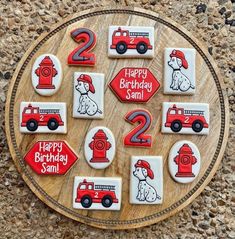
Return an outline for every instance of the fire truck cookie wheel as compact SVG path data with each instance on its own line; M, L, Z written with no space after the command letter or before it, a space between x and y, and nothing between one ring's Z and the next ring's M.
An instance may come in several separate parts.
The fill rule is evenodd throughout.
M136 49L139 54L145 54L147 52L148 48L146 44L147 43L141 42L137 44Z
M127 50L127 46L125 42L119 42L118 44L117 42L116 49L117 53L122 54L124 54Z
M61 64L59 60L55 55L49 54L43 54L38 57L34 63L32 70L32 84L34 88L35 91L39 94L45 96L50 96L56 93L59 89L61 84L62 78L62 69Z
M57 120L53 118L52 118L48 121L47 125L50 130L56 130L59 126L59 124Z
M172 122L171 125L171 130L174 132L179 132L182 128L182 123L178 120L176 120Z
M195 120L192 125L192 128L194 132L201 132L203 128L203 123L199 120Z
M183 183L189 183L193 181L197 176L199 173L201 160L200 153L196 145L190 141L183 140L175 143L172 147L169 154L168 163L169 171L172 177L176 182Z
M104 196L102 200L102 205L107 208L108 208L112 205L113 201L111 196L107 195L108 196Z
M26 124L26 128L30 131L36 131L38 127L38 124L36 120L32 119L28 120Z
M81 205L85 208L89 208L92 204L92 200L90 196L86 195L87 196L83 196L81 200Z

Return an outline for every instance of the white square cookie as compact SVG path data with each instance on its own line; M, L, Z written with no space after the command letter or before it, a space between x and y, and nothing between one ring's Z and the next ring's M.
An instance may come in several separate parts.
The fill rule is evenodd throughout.
M132 156L131 160L130 177L130 204L161 204L163 200L163 171L162 156Z
M195 49L185 48L165 48L164 65L164 93L167 94L191 95L195 93L196 85L196 78L195 67L196 69L195 56L196 52Z
M74 75L74 83L73 90L74 94L73 101L73 117L75 118L98 119L102 119L104 116L104 74L97 73L79 72L75 72Z

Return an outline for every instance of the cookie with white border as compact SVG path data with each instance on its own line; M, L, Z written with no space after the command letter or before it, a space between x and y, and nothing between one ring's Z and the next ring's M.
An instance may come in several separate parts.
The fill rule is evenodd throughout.
M87 134L85 139L84 148L84 152L87 163L92 167L96 169L103 169L109 166L112 162L114 158L116 149L115 140L115 139L112 132L108 128L100 126L99 126L92 128Z
M200 153L196 145L190 141L184 140L175 143L172 147L169 154L168 163L169 171L172 177L176 182L183 183L188 183L192 182L196 178L200 171L201 159Z
M131 160L130 175L130 204L161 204L163 200L163 165L161 156L132 156Z
M191 95L195 93L196 85L196 70L195 57L196 53L195 49L187 48L165 48L164 65L164 94Z
M121 206L122 181L122 179L114 177L93 177L77 176L74 178L73 197L73 208L79 209L83 209L108 210L120 210Z
M210 127L209 120L209 104L205 103L178 102L163 102L162 109L162 133L186 134L209 135L209 125Z
M33 89L39 94L43 96L50 96L56 93L59 89L61 85L62 79L62 69L61 64L59 60L55 55L49 54L43 54L38 57L34 63L32 70L32 76L31 74Z
M67 112L66 103L60 102L21 102L20 107L20 132L25 133L58 133L67 134Z
M77 118L94 119L100 119L104 118L104 74L99 73L79 72L75 72L74 75L74 81L73 92L74 96L73 99L73 117Z
M121 58L131 57L140 58L153 58L154 54L154 27L132 26L109 26L108 51L108 57Z

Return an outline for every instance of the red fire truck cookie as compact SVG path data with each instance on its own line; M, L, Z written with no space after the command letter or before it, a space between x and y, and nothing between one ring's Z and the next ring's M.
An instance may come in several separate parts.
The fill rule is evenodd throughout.
M49 96L55 94L59 89L61 84L62 78L62 68L59 60L55 55L49 54L43 54L38 57L35 62L32 69L32 84L36 92L41 95L45 96Z
M25 133L61 133L63 134L67 133L67 120L66 107L66 103L42 102L21 102L20 109L20 132Z
M103 169L109 166L112 162L114 158L115 154L116 147L115 144L115 139L112 132L107 128L105 127L97 126L99 127L92 128L87 134L85 140L84 147L84 151L85 157L89 165L94 168L99 169Z
M154 76L148 68L130 67L126 67L122 69L121 69L111 82L110 81L109 86L116 95L120 101L130 103L144 103L149 101L151 97L153 97L160 87L160 84L156 77Z
M130 181L130 204L161 204L163 200L163 171L162 156L132 156L131 160Z
M201 135L209 133L209 104L203 103L189 103L169 102L163 102L162 119L162 133L169 133L192 134L199 134Z
M197 176L199 173L201 160L200 153L196 145L189 141L183 140L175 143L172 147L169 154L168 163L169 171L172 177L176 182L183 183L189 183L193 181Z
M122 180L121 178L107 177L80 177L76 176L74 179L73 198L73 208L80 209L84 209L107 210L120 210L121 204L121 200Z
M56 141L40 141L36 142L25 156L24 159L37 174L44 175L62 175L66 173L72 166L76 161L78 158L74 151L73 151L65 141L58 141L54 140Z
M195 93L196 84L195 71L196 66L195 63L195 49L185 48L165 48L164 71L164 94L178 94L191 95Z
M109 29L108 53L109 57L124 58L124 57L147 58L153 58L154 54L154 27L145 27L123 26L110 26Z
M93 119L91 118L102 119L104 116L104 74L97 73L79 72L75 72L74 75L74 85L73 90L74 94L73 101L73 117L78 118L82 118Z

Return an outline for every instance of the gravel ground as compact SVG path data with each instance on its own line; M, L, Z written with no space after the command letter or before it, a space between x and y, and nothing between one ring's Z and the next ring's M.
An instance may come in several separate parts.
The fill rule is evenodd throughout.
M0 157L0 238L92 238L144 238L235 238L235 196L234 192L235 182L234 177L235 165L235 89L234 85L235 79L235 19L235 0L201 1L196 0L164 0L160 1L154 0L131 1L127 0L96 0L90 1L84 0L0 0L0 124ZM134 5L153 10L169 17L185 27L199 39L207 43L208 50L217 62L226 85L230 104L230 133L229 140L224 157L219 169L213 179L199 197L190 205L176 215L160 223L139 229L127 231L105 231L93 228L66 218L55 212L45 205L33 194L22 180L14 165L9 152L4 131L4 111L8 84L18 63L30 44L43 32L50 30L50 26L70 14L92 7L111 5Z

